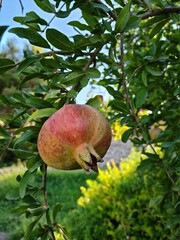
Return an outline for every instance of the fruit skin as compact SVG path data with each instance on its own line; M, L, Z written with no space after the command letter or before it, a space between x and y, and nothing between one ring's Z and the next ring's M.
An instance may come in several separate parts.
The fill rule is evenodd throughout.
M90 106L86 105L74 104L68 104L63 107L52 115L43 125L39 133L37 145L38 147L39 153L43 161L48 165L54 168L66 170L70 170L82 168L88 173L90 169L91 169L97 172L98 170L97 166L97 162L101 162L103 157L106 153L110 145L112 137L110 127L108 122L103 115L94 108Z

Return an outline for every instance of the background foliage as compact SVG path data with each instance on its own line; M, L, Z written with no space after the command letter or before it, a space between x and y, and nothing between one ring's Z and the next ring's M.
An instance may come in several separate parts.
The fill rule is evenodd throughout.
M21 38L26 38L30 44L43 48L45 52L37 53L30 52L25 55L23 60L17 61L4 57L0 59L0 74L15 68L17 74L20 75L19 90L9 97L1 95L1 104L6 104L14 109L13 113L3 118L0 128L0 147L2 161L7 150L11 152L21 159L27 161L27 171L18 180L20 185L19 190L20 198L24 201L28 199L32 200L25 212L27 217L32 217L32 221L25 234L25 239L29 239L34 228L37 235L42 237L45 233L50 239L55 239L54 229L62 230L56 221L51 215L46 196L46 181L47 171L38 154L36 144L38 133L44 121L53 113L67 103L74 103L79 92L90 82L104 87L111 94L111 99L108 104L110 110L106 112L110 122L118 122L121 126L125 125L129 128L122 134L122 141L126 142L129 138L138 147L147 158L138 167L139 174L153 173L153 190L150 201L151 207L161 218L166 219L165 229L170 229L169 239L176 239L179 233L179 165L180 153L179 96L180 90L178 77L179 73L179 55L180 45L179 12L178 1L162 1L157 0L143 1L67 1L34 0L37 6L53 17L49 23L32 11L23 16L18 16L13 19L24 26L8 30ZM78 9L82 21L75 19L68 23L77 32L69 38L59 29L52 28L51 23L54 18L66 18ZM32 185L30 181L40 167L43 180L43 189ZM97 107L102 107L101 97L96 96L86 102ZM46 216L46 223L42 226L36 225L42 216ZM25 83L35 79L33 86L25 87ZM54 217L59 212L60 208L58 204L54 208ZM44 196L43 201L39 201L38 197L40 193ZM159 130L155 135L151 134L153 128ZM161 150L159 155L157 147Z
M153 204L152 194L154 186L152 184L154 176L154 173L147 173L143 175L138 173L136 171L141 161L139 152L133 150L127 159L122 160L118 168L114 162L110 163L105 171L100 171L96 181L91 180L87 180L88 188L80 187L83 195L78 200L79 207L74 210L72 218L72 214L66 217L66 218L70 239L76 240L81 238L87 240L93 240L100 239L104 240L109 239L117 240L122 239L143 239L141 240L150 239L169 239L170 229L166 228L167 223L167 219L161 216L152 208Z

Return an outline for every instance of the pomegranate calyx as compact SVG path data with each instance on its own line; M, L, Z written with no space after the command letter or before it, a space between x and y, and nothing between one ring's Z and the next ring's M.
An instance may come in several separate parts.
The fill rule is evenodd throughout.
M85 144L81 144L76 150L76 156L75 158L78 164L85 170L86 174L90 175L90 169L98 173L98 169L97 162L101 162L103 161L99 155L97 154L92 145Z

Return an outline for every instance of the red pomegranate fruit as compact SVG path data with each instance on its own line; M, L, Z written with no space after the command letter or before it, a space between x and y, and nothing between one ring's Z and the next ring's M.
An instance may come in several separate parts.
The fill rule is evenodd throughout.
M47 165L57 169L68 170L83 168L86 172L86 173L90 173L90 169L96 172L98 172L97 162L102 162L102 158L106 153L110 145L112 136L110 127L108 122L104 116L98 111L94 108L90 106L86 105L74 104L68 104L63 107L52 115L43 125L39 133L38 140L38 144L37 144L39 153L42 159Z

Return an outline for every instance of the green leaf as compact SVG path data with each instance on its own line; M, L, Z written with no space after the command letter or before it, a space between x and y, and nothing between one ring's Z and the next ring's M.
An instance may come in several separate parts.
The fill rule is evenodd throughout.
M106 30L111 33L112 31L111 23L110 22L103 19L102 18L103 25ZM112 35L111 34L111 36L112 36ZM110 40L111 40L111 39L110 38Z
M156 23L162 21L160 20L164 20L164 15L158 15L160 16L156 16L146 20L143 24L143 27L147 27L146 28Z
M163 142L161 146L163 147L161 148L164 148L173 147L175 143L173 142Z
M59 203L56 203L56 204L53 209L53 221L56 222L56 218L58 213L59 213L62 207L63 206Z
M23 83L24 83L32 79L37 77L38 78L42 78L42 80L44 76L45 78L45 74L40 72L34 72L36 73L28 74L20 83L20 89L22 87Z
M157 24L156 25L151 31L149 35L150 38L152 38L163 29L164 25L169 21L169 18L166 19L162 21Z
M31 97L26 100L26 104L27 104L31 107L38 108L36 109L47 108L52 108L53 106L50 102L46 101L46 100L35 97Z
M36 156L36 153L33 152L20 149L7 148L9 149L7 150L9 150L15 154L18 158L26 159L33 158L31 157Z
M169 220L167 224L168 224L168 228L172 228L174 225L178 225L178 227L180 223L180 219L179 212L178 214L174 214L174 216L172 216ZM177 235L175 237L177 236L176 240L177 239L179 238L179 232L177 232Z
M141 144L146 143L141 139L137 138L133 138L132 137L131 142L138 145L143 145Z
M26 127L19 128L13 133L16 135L20 133L25 132L29 130L36 131L37 131L41 128L34 126L28 126Z
M55 13L56 12L55 9L54 5L49 2L51 1L47 0L42 0L44 1L40 0L34 0L34 1L38 7L42 9L44 11L50 13Z
M81 87L84 87L82 88L86 87L89 81L88 77L86 76L88 75L85 75L81 77L80 82Z
M130 16L126 26L124 30L125 31L126 31L137 28L139 25L141 21L141 19L137 16Z
M147 87L147 71L142 71L142 80L143 84Z
M27 194L28 195L24 195L26 196L21 200L28 205L29 207L32 206L30 207L35 206L33 207L41 206L41 204L39 200L31 195Z
M9 26L5 26L7 25L3 26L0 26L0 40L1 40L4 33L7 29Z
M144 153L148 158L149 159L152 161L158 161L159 160L159 156L156 154L154 154L146 152Z
M108 85L106 88L109 94L115 98L118 99L122 99L123 101L123 97L122 94L118 91L116 90L112 87Z
M133 129L129 129L122 134L122 139L121 137L122 142L126 143L131 135L132 135L133 131Z
M22 199L24 197L26 193L26 189L28 184L31 180L33 177L35 175L27 170L24 174L20 182L19 190L19 194Z
M39 118L49 117L58 110L54 108L46 108L44 109L36 110L33 114L32 112L32 116L31 114L27 121L31 121Z
M86 104L91 106L97 109L98 109L102 106L103 100L103 96L101 95L97 95L93 98L90 98L86 103Z
M83 31L85 30L88 31L92 31L92 28L89 26L78 21L72 21L67 24L70 25L79 29Z
M96 68L88 68L87 72L87 76L90 78L99 78L101 74L99 70Z
M103 10L105 12L109 12L110 10L106 5L97 3L92 3L92 6L95 8Z
M44 57L40 56L30 56L32 57L28 57L20 63L16 71L17 71L18 75L19 74L24 71L27 67L35 62L36 62Z
M39 206L41 207L31 208L27 208L26 212L26 216L27 218L31 216L41 216L46 212L48 208L44 206Z
M69 84L74 84L78 82L80 78L81 78L85 75L84 71L74 71L70 73L62 79L61 78L61 83L64 84L71 83Z
M8 31L12 33L13 33L20 37L20 38L24 38L28 40L29 40L29 42L33 45L34 45L45 48L50 48L50 46L46 40L38 33L37 32L32 30L33 29L25 28L21 28L15 27L17 28L13 28Z
M173 191L175 191L179 192L180 190L180 178L178 179L177 180L173 185L172 187Z
M0 73L3 73L8 70L14 67L15 67L15 62L13 60L4 58L1 58L0 61Z
M78 93L73 89L69 91L68 90L67 97L70 98L76 98L76 97Z
M162 76L163 72L158 70L155 68L150 66L146 66L145 68L147 72L148 71L151 75L156 76Z
M52 70L60 68L60 66L59 62L52 58L47 58L49 59L46 58L44 58L40 60L40 62L43 66L43 67L51 69L54 69Z
M151 199L149 203L149 207L152 208L153 207L157 207L157 205L158 205L163 201L164 197L163 195L157 195L157 196Z
M112 106L113 109L118 111L124 114L129 114L129 111L127 103L122 100L113 100L111 101L110 101L109 105Z
M148 171L152 169L154 166L155 162L151 159L145 159L144 161L143 159L137 169L137 171L141 172L142 170L142 172L146 170L148 170Z
M142 89L137 93L136 100L136 107L139 108L144 104L146 99L148 95L147 89Z
M21 205L11 210L10 213L14 215L19 215L23 214L28 207L28 205L26 204L22 204L24 205Z
M93 28L97 26L99 23L96 17L92 15L87 13L88 12L82 11L82 14L83 18L89 26Z
M16 188L11 189L11 191L6 194L6 199L8 200L12 200L10 201L15 200L13 201L20 199L19 192L19 188L18 187Z
M65 18L69 16L71 12L74 8L72 8L66 11L58 10L60 11L56 12L56 17L61 18Z
M121 11L117 18L115 26L115 31L118 33L122 33L124 30L129 20L130 14L130 12L131 0L130 0Z
M21 143L32 140L32 139L36 139L37 135L38 135L38 131L35 131L29 130L21 134L21 136L15 140L14 144L14 148L17 144Z
M32 232L34 228L38 222L39 220L42 216L43 215L39 216L34 220L34 221L30 223L26 231L24 236L24 240L29 240Z
M38 16L35 12L32 11L25 14L27 15L24 17L14 17L14 19L13 20L22 24L34 23L38 23L42 25L47 25L47 22L43 19Z
M10 133L6 131L4 127L0 126L0 139L9 139L11 137Z
M30 173L31 172L32 172L39 168L42 164L43 163L41 159L40 160L39 156L35 156L37 157L30 159L27 163L27 167Z
M74 44L75 43L71 42L67 36L55 29L47 29L46 34L46 36L48 40L52 45L58 49L69 51L73 50Z

